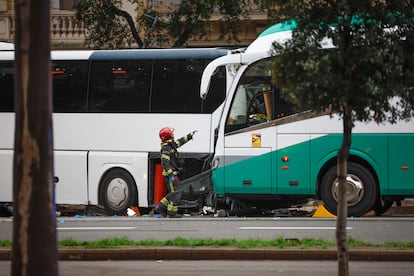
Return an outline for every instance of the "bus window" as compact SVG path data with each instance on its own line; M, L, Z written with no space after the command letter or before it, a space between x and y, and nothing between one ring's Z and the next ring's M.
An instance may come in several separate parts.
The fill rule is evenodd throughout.
M269 60L261 60L245 70L237 88L227 120L225 132L229 132L260 123L268 121L273 119L274 105L275 105L271 82L271 77L270 72L268 69Z
M202 73L207 61L206 60L190 59L171 59L169 60L156 60L154 63L154 69L151 105L151 112L158 113L201 113L201 99L199 96L199 90Z
M53 61L51 70L53 87L53 109L55 113L74 112L86 112L86 89L87 85L88 63L87 61Z
M273 109L273 92L269 89L271 88L270 84L262 83L261 84L241 85L239 86L232 105L227 122L227 130L230 131L236 130L241 128L268 121L272 119Z
M0 112L10 112L14 111L14 75L13 64L11 63L0 63L0 88L1 86L0 93Z
M294 113L293 109L292 104L290 104L284 100L280 98L279 97L279 102L278 100L275 106L274 117L273 119L284 118L282 117L288 116Z
M149 98L151 82L152 60L137 60L131 61L121 60L119 61L95 61L92 63L91 76L91 82L88 109L93 112L149 112Z
M265 122L272 120L273 108L273 91L259 92L256 90L254 95L249 101L247 110L248 112L247 116L248 120L248 126ZM260 87L258 90L260 91Z
M218 67L211 79L210 85L208 93L208 97L203 101L203 113L213 113L225 99L226 93L226 68L223 66Z
M274 88L271 82L271 78L269 68L269 63L270 59L264 59L250 66L244 73L237 88L227 120L225 132L227 133L257 124L277 119L293 114L292 106L281 98L277 89Z

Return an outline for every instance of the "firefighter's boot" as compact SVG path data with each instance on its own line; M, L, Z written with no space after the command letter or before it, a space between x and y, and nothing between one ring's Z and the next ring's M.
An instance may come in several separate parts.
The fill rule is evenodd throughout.
M159 204L155 206L154 211L159 214L163 217L167 217L167 208L164 204L160 203Z
M181 218L182 216L183 215L176 212L167 212L167 217L170 218Z
M167 217L170 218L181 218L182 216L182 215L178 213L178 206L176 205L171 201L170 201L167 207Z

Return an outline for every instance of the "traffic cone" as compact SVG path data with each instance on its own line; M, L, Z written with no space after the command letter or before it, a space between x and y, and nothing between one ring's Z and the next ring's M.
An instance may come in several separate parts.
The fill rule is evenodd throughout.
M312 217L317 218L335 218L336 216L331 213L325 208L323 204L320 204L315 212Z
M154 205L158 204L160 201L166 194L167 193L166 186L164 183L164 179L162 175L162 168L161 164L155 164L154 186Z

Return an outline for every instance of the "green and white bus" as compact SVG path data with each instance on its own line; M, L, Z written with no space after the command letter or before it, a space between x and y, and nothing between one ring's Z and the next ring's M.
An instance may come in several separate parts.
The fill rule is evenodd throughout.
M316 114L310 111L295 113L289 104L279 97L277 88L272 85L268 64L272 60L271 47L273 40L282 41L289 38L294 24L280 23L264 31L244 52L221 57L211 62L206 68L203 74L200 93L202 98L206 97L212 73L220 66L232 65L238 68L227 97L216 135L212 177L217 202L232 202L234 206L246 206L267 209L286 207L296 203L301 203L311 198L322 200L329 211L336 214L337 194L338 193L336 171L337 154L342 142L342 122L336 114ZM348 164L347 190L348 216L360 216L373 209L378 214L384 213L394 202L414 195L414 127L413 120L391 124L363 123L357 122L354 128Z

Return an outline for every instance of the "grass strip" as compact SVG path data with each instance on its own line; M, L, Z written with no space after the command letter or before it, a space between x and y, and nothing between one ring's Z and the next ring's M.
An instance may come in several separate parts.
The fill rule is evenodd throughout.
M4 247L9 248L7 247L12 247L12 242L8 240L0 240L0 247Z
M190 247L198 247L202 246L215 247L232 246L230 247L245 248L270 247L276 247L280 248L293 247L307 248L312 247L319 247L326 248L331 246L335 246L335 242L331 242L323 240L314 239L292 240L287 240L282 237L270 240L252 239L246 239L242 240L234 239L212 239L210 238L196 239L177 237L177 238L166 240L151 240L133 241L126 238L119 238L105 239L97 241L76 241L71 239L59 241L59 247L73 247L75 246L89 248L111 248L119 246L167 246Z
M327 248L336 246L336 242L321 239L305 238L301 240L297 239L287 239L280 237L271 240L253 239L214 239L208 238L198 239L178 237L173 239L165 240L150 240L134 241L124 237L119 238L114 238L91 241L78 241L71 239L66 239L58 242L58 247L61 248L80 247L87 248L112 248L130 246L148 246L146 247L163 246L192 247L208 246L207 247L217 247L229 246L239 248L252 248L265 247L288 248L299 248L303 249L314 248ZM374 244L357 240L349 236L348 241L348 247L372 247L395 248L405 249L414 248L414 242L387 242L380 244ZM12 248L12 242L7 240L0 240L0 247L7 248Z

